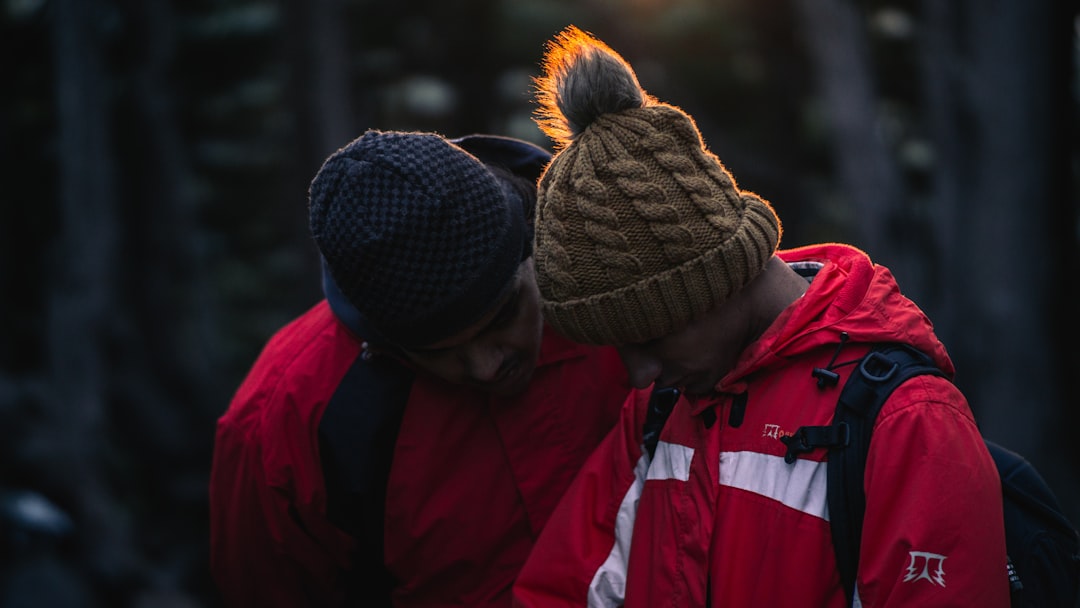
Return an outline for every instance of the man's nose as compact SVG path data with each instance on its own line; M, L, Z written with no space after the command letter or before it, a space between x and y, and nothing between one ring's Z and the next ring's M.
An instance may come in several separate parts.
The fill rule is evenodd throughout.
M637 347L622 347L617 350L627 371L630 383L633 387L641 389L646 388L654 382L661 375L662 367L658 359L649 355Z

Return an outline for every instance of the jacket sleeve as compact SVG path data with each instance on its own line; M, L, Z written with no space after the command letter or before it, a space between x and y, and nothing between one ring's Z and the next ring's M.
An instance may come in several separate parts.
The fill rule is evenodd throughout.
M534 607L619 606L623 603L631 535L636 515L637 501L644 483L650 457L642 452L642 426L649 393L645 391L633 391L624 404L618 422L588 459L559 503L541 534L514 586L514 606L519 608Z
M332 606L340 602L334 589L341 586L333 584L343 570L325 544L316 538L320 530L306 530L302 516L286 495L269 480L260 444L249 439L247 431L219 421L211 474L210 495L210 567L224 604L230 608Z
M877 419L867 463L865 482L867 502L857 582L858 597L865 608L972 606L1006 608L1009 604L1001 489L998 474L963 396L950 382L936 377L917 377L897 389Z

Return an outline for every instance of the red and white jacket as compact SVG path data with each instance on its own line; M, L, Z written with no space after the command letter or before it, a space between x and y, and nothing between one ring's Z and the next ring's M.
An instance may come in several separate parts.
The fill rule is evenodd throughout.
M647 390L630 395L619 425L593 455L556 510L514 587L516 607L774 607L803 606L840 608L846 604L834 558L827 507L825 450L812 451L787 465L782 437L805 425L829 425L841 387L854 366L841 364L860 358L873 342L905 342L927 352L950 376L955 369L921 309L901 294L890 272L855 249L837 244L780 252L781 259L803 269L819 267L805 295L786 309L719 383L715 397L678 401L669 418L651 462L641 445ZM867 505L858 571L856 604L868 608L961 606L1004 608L1009 604L1000 481L964 396L946 379L920 375L896 389L877 418L865 475ZM811 369L826 366L838 349L839 386L819 389ZM841 349L841 331L850 337Z

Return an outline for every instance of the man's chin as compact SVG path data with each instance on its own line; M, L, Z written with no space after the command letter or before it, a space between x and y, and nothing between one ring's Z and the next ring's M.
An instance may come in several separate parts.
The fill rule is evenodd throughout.
M482 388L491 394L498 397L514 397L524 393L529 386L533 374L535 370L535 366L531 366L519 365L509 372L504 379L503 377L497 382L484 385Z

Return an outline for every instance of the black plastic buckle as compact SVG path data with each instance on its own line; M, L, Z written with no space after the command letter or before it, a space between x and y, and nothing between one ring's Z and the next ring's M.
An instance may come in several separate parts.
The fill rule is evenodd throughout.
M847 447L850 442L850 427L845 421L829 426L804 426L796 430L792 435L779 438L788 447L784 457L786 464L793 464L799 454L807 453L819 448Z
M900 367L899 363L893 362L891 364L886 356L874 350L866 356L860 364L859 369L860 373L869 380L873 382L883 383L889 379ZM875 367L878 369L883 369L887 368L884 373L878 374L870 371L870 367Z

